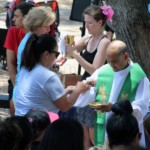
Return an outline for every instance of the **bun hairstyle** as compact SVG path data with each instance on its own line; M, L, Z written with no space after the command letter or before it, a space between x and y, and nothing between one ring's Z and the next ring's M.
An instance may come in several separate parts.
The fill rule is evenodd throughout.
M45 34L38 36L34 34L32 34L28 40L22 55L21 67L24 66L27 70L31 71L37 63L39 63L41 56L45 51L48 51L50 53L55 50L57 46L57 42L55 38L50 35L46 34Z
M132 114L133 110L131 104L128 100L119 100L119 101L114 104L113 104L111 109L113 113L110 117L107 122L106 129L108 135L109 145L111 149L114 145L131 145L131 144L135 138L138 133L139 135L139 130L138 123L136 119Z
M116 115L121 116L132 115L133 111L131 104L128 100L121 100L119 101L113 105L112 106L111 111Z

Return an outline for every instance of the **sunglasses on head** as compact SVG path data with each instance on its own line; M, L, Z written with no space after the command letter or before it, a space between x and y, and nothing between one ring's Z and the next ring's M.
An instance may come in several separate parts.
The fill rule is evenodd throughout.
M60 52L55 51L51 51L51 53L55 53L55 57L57 58L59 56Z

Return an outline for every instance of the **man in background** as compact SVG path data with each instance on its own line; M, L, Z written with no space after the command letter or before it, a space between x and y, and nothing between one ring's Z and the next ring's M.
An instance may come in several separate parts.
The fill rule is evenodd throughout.
M8 89L10 104L10 115L12 116L14 113L14 107L12 99L13 87L15 84L15 80L17 72L17 53L18 47L21 41L25 35L25 32L23 26L23 20L25 16L26 16L30 9L34 7L34 4L30 3L22 3L18 5L14 8L14 15L13 19L12 19L15 25L16 26L12 26L14 27L9 28L6 38L4 46L6 48L7 60L8 71L10 78L8 81Z

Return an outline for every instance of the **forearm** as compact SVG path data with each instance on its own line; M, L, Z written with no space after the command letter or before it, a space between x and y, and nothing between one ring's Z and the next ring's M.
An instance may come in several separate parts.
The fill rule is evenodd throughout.
M84 59L78 52L73 52L73 56L84 69L84 70L90 74L92 74L95 70L94 66L92 65L94 64L91 64Z
M80 92L74 91L68 96L67 95L67 94L62 97L58 100L53 102L55 103L55 104L61 111L65 112L69 110L73 105L76 101L78 97L80 94Z
M6 52L7 56L7 60L8 72L11 80L13 84L14 86L15 84L15 80L17 72L17 59L15 54L13 50L6 49L8 50Z
M73 91L67 98L68 103L67 106L68 110L71 108L76 101L79 96L81 93L76 91Z
M16 66L12 64L8 64L7 67L8 65L8 71L11 81L13 83L13 87L15 85L15 81L17 72Z

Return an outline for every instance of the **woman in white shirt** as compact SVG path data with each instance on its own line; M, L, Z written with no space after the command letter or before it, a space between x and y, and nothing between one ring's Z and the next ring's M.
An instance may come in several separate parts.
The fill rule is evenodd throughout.
M58 46L56 40L52 37L51 36L46 34L38 36L34 34L33 33L29 39L24 50L22 57L21 70L18 79L18 85L16 89L15 111L15 115L23 115L27 113L30 109L37 108L45 108L49 111L57 113L59 110L64 111L65 111L69 110L74 103L75 103L77 98L80 94L88 86L81 82L77 83L75 90L71 93L69 97L66 96L66 92L59 78L56 73L54 73L51 69L55 60L59 54L58 50Z

